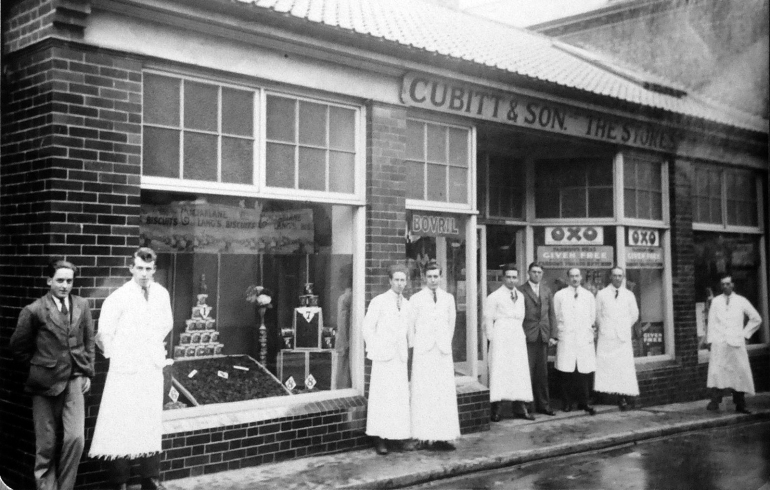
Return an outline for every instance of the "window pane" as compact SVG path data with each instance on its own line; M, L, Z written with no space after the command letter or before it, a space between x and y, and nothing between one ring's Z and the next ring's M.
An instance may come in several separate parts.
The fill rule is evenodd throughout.
M295 101L293 100L280 97L268 96L266 104L266 135L268 139L290 142L295 142Z
M418 199L422 200L425 199L424 188L424 164L420 162L408 161L406 162L406 177L407 183L406 198L411 199Z
M626 188L624 192L624 212L626 217L637 217L636 190Z
M464 167L468 167L468 131L454 128L449 128L449 163L452 165L456 165Z
M717 198L718 199L710 199L710 222L715 223L723 223L722 210L722 203L721 199Z
M661 169L662 167L658 164L651 164L651 184L650 186L651 190L662 191Z
M266 183L268 186L289 188L295 188L294 178L295 170L295 152L293 146L271 143L267 143L266 148Z
M427 127L427 160L432 162L445 163L447 162L446 149L446 138L445 140L446 130L444 127L428 124Z
M407 149L406 154L408 159L423 161L425 160L424 149L424 123L407 120Z
M355 167L355 155L352 153L347 153L331 151L329 153L330 166L329 177L329 190L333 192L350 193L354 193L355 175L354 171Z
M468 172L466 168L449 167L449 202L458 203L468 203L468 198L467 184Z
M180 108L179 104L180 96L180 80L172 78L150 74L144 74L144 81L143 112L144 122L150 124L156 124L179 127L180 118Z
M222 137L222 182L246 184L253 184L253 141L248 139Z
M653 186L652 168L651 164L644 162L638 163L638 189L651 189Z
M217 181L217 137L213 135L185 132L184 137L184 158L183 179L189 179L196 180Z
M578 217L583 218L587 216L586 211L586 192L585 188L567 188L562 190L561 209L561 217Z
M589 200L588 205L588 217L613 217L613 192L611 188L601 188L595 189L589 188L588 191ZM643 205L640 202L640 209Z
M446 188L447 182L446 171L447 167L442 165L436 165L428 164L427 172L427 200L436 201L447 202L447 193Z
M728 202L727 211L727 224L737 225L741 223L738 222L738 209L739 207L736 202L733 201L732 203Z
M350 151L355 151L355 111L332 106L329 106L329 144L330 148Z
M708 173L701 171L696 171L696 195L701 196L708 196Z
M150 127L145 127L143 134L143 152L142 175L165 177L179 178L179 137L180 131L176 130L163 129Z
M217 117L219 112L218 107L218 90L216 86L185 81L184 90L184 122L185 128L212 131L218 131Z
M299 188L310 190L325 190L326 186L326 151L312 148L299 147Z
M652 192L651 195L651 219L660 220L662 219L662 193Z
M717 171L710 171L709 174L709 195L713 197L721 195L721 190L720 173Z
M636 217L642 219L651 219L650 211L651 207L651 195L649 191L641 190L638 193L638 213Z
M587 167L588 181L588 186L612 186L613 184L612 178L613 174L612 169L612 161L589 161L584 163Z
M299 144L318 146L326 146L326 107L327 106L303 101L299 103Z
M636 179L636 166L634 162L628 160L624 160L624 170L623 168L624 186L626 188L637 188Z
M253 136L253 93L227 88L222 88L222 132L228 134L247 136Z

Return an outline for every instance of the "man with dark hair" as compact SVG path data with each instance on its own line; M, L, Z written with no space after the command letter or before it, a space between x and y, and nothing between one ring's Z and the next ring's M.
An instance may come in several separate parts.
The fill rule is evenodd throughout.
M552 291L542 282L543 268L536 262L532 262L528 268L529 280L519 288L524 299L525 311L525 316L522 324L527 342L527 353L534 401L529 410L552 416L555 415L550 406L550 399L548 389L548 347L557 343L553 338L556 325Z
M84 394L90 389L91 379L94 375L94 331L92 317L87 300L71 294L77 267L66 260L55 260L49 265L47 282L49 292L22 310L10 342L10 348L15 358L24 365L28 373L24 390L32 396L33 416L36 444L34 473L37 490L69 490L74 489L78 466L84 445Z
M425 269L426 288L410 297L412 316L410 323L409 345L414 348L412 362L411 385L411 427L412 437L420 441L428 450L455 450L452 441L460 437L460 431L452 352L452 342L455 328L456 312L454 297L439 287L441 279L441 267L434 261L430 261Z
M611 271L611 284L597 293L596 300L596 324L598 328L598 341L596 355L597 360L594 387L596 392L617 395L619 408L622 412L628 408L628 398L639 396L632 341L633 328L639 317L639 310L635 295L623 285L625 274L623 268L615 267ZM632 407L635 401L631 398Z
M752 413L746 408L745 394L754 395L755 389L745 343L761 325L761 316L746 298L734 292L734 286L731 275L722 275L720 283L723 293L712 300L709 310L706 335L706 344L710 351L710 356L707 380L707 386L711 391L711 400L707 406L708 410L717 411L725 391L732 391L736 411L747 414ZM748 321L744 324L746 317Z
M484 327L487 338L490 342L489 351L489 380L491 411L491 421L496 422L501 420L501 404L505 399L513 402L514 415L533 421L535 417L527 411L526 404L533 401L532 387L530 378L525 336L522 325L525 314L524 300L515 287L518 282L518 271L515 264L507 264L502 267L504 275L504 284L488 296L484 310Z
M593 327L596 317L594 294L581 286L582 276L580 268L570 268L568 272L568 286L554 294L554 308L558 327L557 334L558 341L555 367L560 373L564 411L568 412L572 410L573 392L577 391L577 406L592 416L596 410L588 405L591 375L596 370L595 336Z
M366 313L362 329L368 358L372 363L368 401L366 434L374 439L376 452L382 456L388 453L387 440L402 440L411 438L410 399L408 373L408 334L410 314L410 303L402 294L407 282L408 271L402 264L389 267L389 290L373 298Z
M105 357L111 359L89 456L108 460L111 484L116 488L125 489L132 459L139 462L142 489L156 490L165 488L159 481L162 429L163 367L171 362L166 360L166 351L163 342L172 327L173 321L168 290L154 281L156 254L152 249L142 247L134 253L129 267L132 279L112 293L104 302L101 312L97 342Z

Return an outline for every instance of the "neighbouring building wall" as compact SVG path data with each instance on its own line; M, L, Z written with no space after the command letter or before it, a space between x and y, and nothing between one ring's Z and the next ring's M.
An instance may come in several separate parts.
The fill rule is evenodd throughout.
M587 49L604 53L682 84L705 96L721 101L744 111L768 117L768 31L769 0L669 0L656 2L642 1L618 2L606 16L594 12L532 26L530 29Z

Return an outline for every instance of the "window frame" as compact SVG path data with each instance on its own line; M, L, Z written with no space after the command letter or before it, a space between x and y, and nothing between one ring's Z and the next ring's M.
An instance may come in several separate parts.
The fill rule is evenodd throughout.
M406 121L421 123L425 125L429 124L446 128L452 128L467 131L467 139L468 161L466 182L467 196L467 203L454 203L447 201L436 201L425 199L406 198L405 208L414 210L476 214L476 177L477 167L476 126L436 119L430 119L418 116L407 115ZM423 195L426 196L427 187L427 169L429 164L435 164L435 162L430 162L427 157L427 137L423 137L424 158L421 162L424 166L424 178ZM414 160L405 155L403 161L405 166ZM449 156L449 141L447 137L447 159ZM448 161L445 166L446 170L453 167ZM447 192L449 187L449 181L447 177Z
M148 68L141 73L180 80L179 98L180 110L178 127L142 122L142 153L144 149L144 130L146 126L179 131L179 177L140 175L140 184L143 189L252 197L287 200L363 206L365 202L365 164L366 160L365 144L366 108L356 103L328 96L280 90L268 86L229 81L225 78L204 77L189 73ZM265 185L266 176L266 97L268 92L275 95L330 106L340 107L354 111L354 190L352 194L326 191L314 191L291 188L269 187ZM184 162L184 81L214 85L218 90L219 113L217 117L218 126L217 159L217 177L221 180L221 138L232 136L221 132L222 121L221 92L224 87L253 93L253 125L252 129L253 149L252 183L248 184L188 179L183 178ZM189 130L195 133L210 134L205 131Z
M693 180L691 184L693 190L692 194L693 198L693 230L702 231L726 232L752 234L764 234L764 221L762 204L764 201L763 189L760 175L752 169L716 165L714 164L701 164L696 162L692 164L696 167L693 170ZM728 223L728 211L727 207L729 201L727 189L727 179L726 177L728 172L734 172L747 173L753 177L755 188L757 226L741 225L733 225ZM709 223L696 221L696 197L694 192L697 176L697 168L712 170L719 171L720 182L721 223Z

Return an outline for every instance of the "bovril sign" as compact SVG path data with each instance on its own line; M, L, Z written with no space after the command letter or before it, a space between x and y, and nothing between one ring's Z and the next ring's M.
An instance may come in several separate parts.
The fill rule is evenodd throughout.
M413 235L426 236L444 236L465 239L465 229L464 222L465 220L456 215L452 215L427 212L412 211L407 214L409 233Z
M555 226L555 227L545 227L545 245L604 245L603 227L594 226Z

